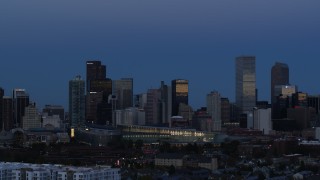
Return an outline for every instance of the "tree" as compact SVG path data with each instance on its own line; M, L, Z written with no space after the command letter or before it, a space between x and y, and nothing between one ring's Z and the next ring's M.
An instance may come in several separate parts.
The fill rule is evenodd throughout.
M171 165L168 170L168 172L170 176L174 174L175 174L176 168L175 170L175 166Z
M142 148L144 143L143 144L143 140L139 139L137 141L136 139L135 145L136 149L141 149Z

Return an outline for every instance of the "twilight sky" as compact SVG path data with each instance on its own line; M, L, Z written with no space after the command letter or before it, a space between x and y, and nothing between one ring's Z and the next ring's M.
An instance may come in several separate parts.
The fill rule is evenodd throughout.
M123 77L134 77L134 94L146 92L150 88L158 88L162 79L169 85L172 79L182 78L190 81L189 102L195 109L205 105L205 95L213 90L217 90L225 97L229 97L232 102L235 98L235 57L241 55L256 55L257 86L260 100L270 100L270 73L272 65L277 61L288 63L290 70L290 83L299 86L299 90L311 94L320 94L320 88L318 80L320 63L320 0L170 0L53 0L0 0L0 87L5 88L5 95L11 95L12 88L25 88L30 95L31 100L36 102L41 108L46 104L57 104L67 107L68 99L68 81L79 74L85 78L85 61L90 60L101 60L107 67L107 76L112 79L119 79Z

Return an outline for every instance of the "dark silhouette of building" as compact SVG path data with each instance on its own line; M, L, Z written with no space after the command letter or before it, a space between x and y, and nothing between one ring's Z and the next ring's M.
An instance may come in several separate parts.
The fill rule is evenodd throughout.
M239 115L239 109L235 103L230 103L230 120L232 123L239 122L239 117L238 119Z
M308 103L308 107L311 107L315 109L317 114L319 114L320 110L320 98L319 94L318 96L310 96L310 94L307 98Z
M159 100L161 95L159 89L149 89L147 93L147 102L145 107L146 117L146 125L159 125L160 123L160 102Z
M87 84L86 107L86 121L89 123L97 124L101 125L112 124L112 105L113 101L110 101L109 98L112 94L112 80L106 77L106 66L101 64L101 61L86 61L87 77L87 81L86 79Z
M230 118L230 103L228 98L221 98L221 117L222 125L226 123L229 123L231 121Z
M264 109L271 108L271 106L268 101L257 101L256 103L256 107L259 109Z
M180 103L182 103L188 105L188 80L178 79L174 80L172 80L172 116L177 116L179 113L179 107Z
M0 131L1 131L3 127L3 122L4 124L3 119L3 114L2 116L3 112L3 101L4 91L0 86Z
M236 66L236 103L240 111L240 115L241 113L245 113L247 114L251 112L252 114L252 111L256 104L256 75L255 60L256 60L255 56L239 56L241 57L237 57L235 62Z
M276 100L277 95L275 95L275 86L278 85L288 85L289 83L289 69L288 65L283 63L278 62L277 61L273 67L272 66L271 73L271 104L273 104Z
M13 102L11 97L7 97L5 96L3 97L3 101L2 118L4 126L4 128L7 132L8 131L14 128L13 111L13 105L12 107L13 103Z
M133 79L131 78L121 78L123 79L113 81L113 94L116 95L117 100L116 101L116 109L125 109L131 107L133 107Z
M25 106L26 108L29 104L29 96L26 92L25 89L14 89L13 92L13 115L15 126L16 127L21 127L22 125L22 118L25 114Z
M80 76L76 76L76 78L72 80L69 81L69 112L71 127L83 127L85 124L85 81L81 79L81 77Z
M160 120L162 124L166 124L169 125L170 117L171 119L172 109L172 91L171 87L165 84L164 81L161 81L161 86L159 90L160 90L160 112L161 112L160 116Z
M91 81L94 80L102 80L106 78L106 66L101 64L101 61L87 61L86 64L86 79L87 87L86 91L89 92L95 91L94 88L91 88Z
M308 106L308 97L307 93L297 92L293 94L292 95L292 105L293 109L295 107L302 107L307 108Z

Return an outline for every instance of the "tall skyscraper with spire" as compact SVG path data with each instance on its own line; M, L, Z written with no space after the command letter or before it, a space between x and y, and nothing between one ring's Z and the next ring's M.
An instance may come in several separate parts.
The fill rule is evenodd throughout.
M85 81L81 79L81 76L76 76L75 79L69 81L69 112L70 122L71 127L83 127L85 124Z
M253 109L256 105L256 71L255 60L256 60L255 56L239 56L241 57L237 57L235 62L236 64L236 104L239 109L240 113L245 114L252 113Z
M274 66L272 67L271 72L271 104L273 104L275 103L277 98L275 94L275 87L278 85L289 85L289 69L288 65L284 63L276 62Z

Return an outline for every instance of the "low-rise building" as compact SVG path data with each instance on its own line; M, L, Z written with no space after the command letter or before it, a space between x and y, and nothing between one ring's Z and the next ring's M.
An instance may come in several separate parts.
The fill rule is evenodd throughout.
M0 162L0 179L15 179L38 180L86 180L103 179L107 179L120 180L121 176L119 173L119 169L113 168L107 166L91 167L78 167L57 165L41 164L17 163Z

